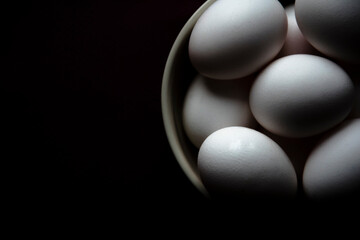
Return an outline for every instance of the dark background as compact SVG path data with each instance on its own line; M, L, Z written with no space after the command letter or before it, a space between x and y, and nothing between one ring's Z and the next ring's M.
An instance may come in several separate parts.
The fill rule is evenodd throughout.
M9 176L6 181L19 202L59 200L66 201L91 201L95 199L114 202L148 201L174 203L181 201L206 201L184 174L172 153L165 134L161 112L161 87L163 70L173 42L187 20L204 1L198 0L119 1L11 1L3 6L5 38L3 65L5 74L2 78L3 112L2 136L5 142L2 158L5 173Z
M161 111L161 86L163 70L173 42L183 26L204 0L168 0L56 1L11 1L2 4L2 34L3 38L1 91L2 101L2 134L3 142L1 158L5 186L17 204L51 204L55 201L81 204L100 200L101 205L135 202L153 202L171 204L185 203L202 205L210 202L190 182L178 164L169 146L164 129Z

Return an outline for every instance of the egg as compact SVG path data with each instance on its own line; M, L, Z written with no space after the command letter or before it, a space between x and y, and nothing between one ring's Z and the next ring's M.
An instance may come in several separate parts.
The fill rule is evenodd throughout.
M303 176L303 186L305 194L309 199L316 200L330 200L348 197L359 193L360 187L360 118L346 121L320 143L311 153L305 165Z
M295 9L294 4L293 4L286 7L285 10L287 17L288 23L288 27L286 39L284 44L280 52L278 57L281 57L294 54L312 54L317 55L319 54L317 50L309 44L309 43L304 37L298 26L295 16Z
M299 54L291 55L278 59L267 66L258 76L254 82L250 92L250 108L256 120L266 129L281 136L288 137L307 137L320 133L329 129L344 120L351 110L353 104L354 90L354 86L349 76L340 66L325 58L313 55Z
M295 9L296 17L299 27L307 40L318 50L329 57L355 63L360 63L360 49L359 45L360 39L360 0L348 0L344 1L334 0L318 0L314 1L310 0L296 0L295 5Z
M285 40L287 29L287 19L283 6L276 0L218 0L213 3L201 16L196 23L192 31L189 41L189 56L192 64L199 73L210 78L219 79L232 79L241 78L251 74L260 69L277 55L282 47Z
M242 198L246 199L259 197L272 199L294 197L297 191L297 180L295 171L290 161L284 151L271 139L258 131L244 127L227 127L216 131L206 138L199 151L198 158L198 167L201 179L211 195L215 197L225 197Z
M184 130L189 139L195 146L199 148L205 138L218 129L230 126L251 126L256 125L248 103L248 92L253 78L251 77L244 79L231 80L225 81L210 79L199 74L194 79L190 85L185 95L182 115Z

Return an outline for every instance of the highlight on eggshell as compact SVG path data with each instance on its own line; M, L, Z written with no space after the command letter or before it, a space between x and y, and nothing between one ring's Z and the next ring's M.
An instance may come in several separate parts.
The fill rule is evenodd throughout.
M198 167L202 181L209 191L215 197L225 197L229 196L237 198L246 198L291 198L296 196L297 190L297 180L294 168L284 151L280 148L278 144L263 134L253 129L242 127L228 127L219 130L208 136L200 148L198 156Z
M304 54L294 54L278 59L269 64L258 76L254 82L250 91L250 108L256 120L266 129L276 134L287 137L307 137L315 135L330 129L345 119L352 109L354 96L354 84L346 72L337 64L325 58L317 56Z
M217 79L235 79L244 77L257 71L277 55L282 47L286 37L287 27L287 21L285 10L277 0L253 0L249 1L229 0L218 0L213 3L202 15L198 20L193 29L189 41L189 56L193 65L198 72L207 77Z

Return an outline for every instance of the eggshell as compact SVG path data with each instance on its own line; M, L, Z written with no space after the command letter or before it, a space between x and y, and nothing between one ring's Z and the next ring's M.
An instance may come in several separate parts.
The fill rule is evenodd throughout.
M278 54L285 40L287 29L287 20L285 12L280 3L276 0L248 0L244 1L234 0L218 0L211 5L202 15L198 20L191 34L189 42L189 54L191 62L198 72L208 77L218 79L234 79L243 77L253 73L261 68Z
M221 128L231 126L244 126L249 127L255 125L255 121L250 110L248 102L248 95L250 84L253 79L249 77L245 79L222 81L207 78L201 75L197 75L189 87L185 96L183 110L183 124L185 132L192 143L199 148L205 138L215 131Z
M213 196L241 198L255 198L259 197L266 198L292 197L296 195L297 187L297 183L296 174L290 161L282 149L272 140L263 134L253 129L242 127L228 127L219 130L211 134L204 142L199 150L198 161L198 166L201 178L205 186Z
M295 14L295 9L294 4L293 4L286 7L285 10L287 17L288 23L288 27L286 39L284 44L278 56L279 57L283 57L288 55L299 54L310 54L319 55L319 52L312 46L309 43L304 37L297 24Z
M355 95L352 110L349 115L348 117L351 118L360 118L360 72L359 65L353 64L348 63L343 61L337 61L337 62L347 73L350 77L354 84L355 90Z
M299 27L307 40L317 49L324 54L330 57L354 63L360 63L360 49L359 45L360 39L360 0L348 0L344 1L334 0L297 0L295 3L295 9L296 17Z
M305 194L309 199L320 200L331 199L343 197L349 197L353 194L358 194L360 189L360 119L354 119L345 122L340 126L329 136L324 139L311 153L305 165L303 177L303 186Z
M251 89L250 96L250 108L256 120L266 129L276 134L286 137L308 137L322 132L329 129L344 120L351 110L353 104L354 90L354 86L351 80L345 71L335 63L327 59L318 56L302 54L297 54L281 58L273 62L264 69L256 79Z

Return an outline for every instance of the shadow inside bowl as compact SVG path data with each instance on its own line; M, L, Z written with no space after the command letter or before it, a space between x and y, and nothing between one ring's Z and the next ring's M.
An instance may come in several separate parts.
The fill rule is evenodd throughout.
M208 0L198 9L186 23L176 39L173 45L167 60L164 72L162 86L162 99L161 99L163 119L166 133L173 152L179 164L187 176L197 189L205 195L209 196L200 178L197 167L197 158L198 150L188 139L184 131L182 121L182 113L184 97L191 81L193 80L197 73L191 64L188 53L188 43L191 32L196 22L201 15L215 0Z

